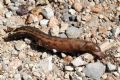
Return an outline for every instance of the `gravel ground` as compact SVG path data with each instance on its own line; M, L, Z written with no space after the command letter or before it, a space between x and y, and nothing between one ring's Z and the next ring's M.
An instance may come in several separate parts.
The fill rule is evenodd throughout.
M120 0L0 0L0 80L120 80ZM7 36L8 32L7 34L4 30L8 27L15 28L17 28L23 25L27 25L34 26L38 28L43 31L43 32L52 36L57 36L63 38L78 38L92 41L98 44L103 52L108 56L105 59L101 60L97 59L95 61L95 57L89 53L86 53L82 55L74 56L67 55L64 53L60 53L58 54L54 52L56 51L50 52L47 49L43 50L39 47L33 48L28 44L32 41L26 38L23 40L21 40L6 42L3 39L3 37Z

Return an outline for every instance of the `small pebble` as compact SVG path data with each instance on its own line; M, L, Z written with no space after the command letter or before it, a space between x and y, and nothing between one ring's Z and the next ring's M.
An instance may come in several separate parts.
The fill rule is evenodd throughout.
M118 37L120 34L120 27L116 28L114 28L113 27L112 32L115 37Z
M117 52L120 52L120 47L118 47L117 50Z
M83 3L75 2L73 6L76 11L79 12L81 11L83 7L82 4Z
M89 62L93 61L94 58L92 54L86 53L82 55L83 59L87 62Z
M6 18L10 18L11 17L13 13L10 11L11 12L6 12L5 14Z
M120 11L120 6L116 8L118 12L119 11Z
M116 66L113 64L109 62L108 61L107 66L109 71L113 71L116 70Z
M96 80L100 80L100 76L101 78L103 74L104 73L106 68L104 64L103 66L103 64L99 62L94 62L96 63L91 63L87 65L86 64L86 68L84 68L83 73L84 71L85 75L91 78Z
M52 18L53 16L54 18L54 12L52 8L50 7L52 6L47 5L49 6L47 6L42 10L42 14L48 19Z
M26 54L22 52L20 52L19 55L19 59L24 60L26 58Z
M26 73L22 73L23 79L26 80L33 80L31 75L30 75Z
M9 0L4 0L4 3L7 5L11 3L11 1Z
M14 70L18 68L18 67L22 65L22 61L18 59L16 59L12 60L9 64L9 68L10 70Z
M86 16L82 16L82 20L85 21L90 21L92 17L90 16L92 15L84 15Z
M102 19L104 18L104 15L100 14L102 15L99 15L99 18Z
M90 10L94 13L98 13L102 12L102 6L100 5L96 5Z
M68 36L70 38L78 38L80 36L80 32L79 28L73 27L74 26L70 27L66 30L67 37Z
M72 15L75 15L76 11L73 9L69 9L69 13Z
M60 38L67 38L66 34L62 33L60 34Z
M107 74L106 73L102 75L102 78L105 80L107 79Z
M14 80L21 80L21 75L19 74L15 74L14 76Z
M43 27L47 26L49 21L50 20L45 19L41 19L43 20L40 20L40 25Z
M114 72L112 73L116 76L120 76L120 74L118 72Z
M64 22L61 22L60 32L65 32L65 29L66 31L69 26L69 24Z
M52 57L47 57L47 58L40 60L33 66L32 70L33 74L37 75L41 75L39 73L43 72L41 73L47 73L53 70L53 68ZM35 73L34 74L34 72L35 72Z
M32 14L28 15L25 23L28 24L35 23L39 21L37 16Z
M83 61L81 57L79 57L75 58L71 63L74 65L72 66L78 67L79 66L86 65L88 63L84 61Z
M59 36L59 26L55 26L51 28L50 31L51 35L54 36Z
M17 9L16 13L21 16L26 15L29 11L27 7L28 6L23 5L20 5L18 11Z
M65 53L61 53L61 55L63 58L67 56L66 55Z
M113 43L109 41L108 41L104 42L104 43L100 45L101 51L104 52L106 50L110 49L113 45Z
M19 41L21 42L17 42L15 45L15 49L19 50L18 51L22 50L28 46L24 43L26 42Z
M93 0L91 3L90 1L90 6L93 7L95 6L95 2Z
M55 17L51 17L51 18L48 25L49 27L53 27L58 26L59 23L57 18Z
M36 0L36 4L39 5L44 5L49 3L49 0Z
M68 71L73 71L74 70L73 67L69 66L65 66L65 70Z
M70 63L73 59L74 58L70 56L66 56L65 58L64 56L64 60L66 63Z
M42 55L42 59L46 58L47 56L48 58L48 54L45 52L43 52Z
M118 67L118 72L120 75L120 67Z

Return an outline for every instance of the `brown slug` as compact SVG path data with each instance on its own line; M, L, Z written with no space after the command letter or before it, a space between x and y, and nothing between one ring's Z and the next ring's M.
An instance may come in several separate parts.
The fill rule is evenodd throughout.
M14 33L10 33L7 37L4 38L5 41L17 40L23 38L28 38L35 41L38 45L46 48L49 50L55 49L59 52L67 52L72 54L73 53L80 53L81 55L81 51L83 54L83 52L87 52L92 54L96 56L100 59L104 58L105 56L106 55L102 53L100 47L96 44L90 41L80 40L81 39L66 38L62 38L51 36L48 35L44 33L37 28L28 26L23 26L19 28L17 28L11 32L13 32Z

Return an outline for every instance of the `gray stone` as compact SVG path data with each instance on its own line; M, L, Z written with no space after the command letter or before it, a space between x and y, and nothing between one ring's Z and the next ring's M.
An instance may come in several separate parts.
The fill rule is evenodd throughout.
M19 74L15 74L14 76L14 80L21 80L21 75Z
M42 13L47 19L51 19L49 18L54 17L54 12L52 8L50 7L52 6L46 6L42 11Z
M39 74L43 73L47 73L51 71L52 71L53 68L52 57L47 57L49 58L46 58L37 62L34 66L33 65L32 71L34 75L39 76Z
M76 66L81 66L87 64L87 62L83 61L81 57L79 57L75 58L71 63L74 65L72 66L78 67Z
M62 19L66 22L70 21L69 20L70 14L69 15L67 11L63 13L63 15Z
M49 21L50 20L45 19L41 19L43 20L40 20L40 25L43 27L47 26Z
M119 37L118 36L120 33L120 28L119 27L118 28L114 28L113 27L112 32L115 37Z
M67 37L68 36L70 38L78 38L80 36L80 32L79 28L73 27L74 26L70 27L66 30Z
M95 63L91 63L87 65L86 64L86 68L84 68L83 73L84 71L85 75L91 78L96 80L100 80L100 78L103 74L104 73L106 68L105 65L101 64L103 63L97 62Z
M117 70L116 69L116 65L113 64L109 62L108 61L107 66L109 71Z

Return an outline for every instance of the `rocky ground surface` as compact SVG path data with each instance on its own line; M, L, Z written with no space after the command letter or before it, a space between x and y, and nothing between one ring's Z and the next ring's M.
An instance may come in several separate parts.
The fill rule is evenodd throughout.
M0 80L120 80L120 0L0 0ZM59 57L55 52L51 53L46 49L47 50L42 51L38 49L36 50L31 48L30 44L26 44L31 40L27 39L14 41L6 42L2 39L9 33L7 33L3 30L7 28L7 27L16 28L20 27L22 25L27 25L34 26L38 28L47 34L51 35L52 36L57 36L63 38L78 38L95 42L100 45L101 50L108 56L105 59L101 60L97 59L97 60L94 59L95 57L89 53L86 53L82 55L77 56L73 56L67 55L64 53L59 53Z

